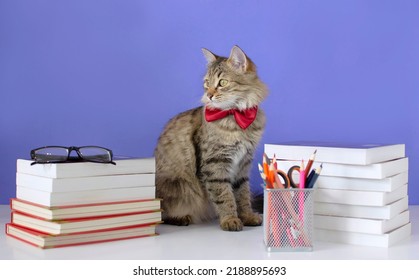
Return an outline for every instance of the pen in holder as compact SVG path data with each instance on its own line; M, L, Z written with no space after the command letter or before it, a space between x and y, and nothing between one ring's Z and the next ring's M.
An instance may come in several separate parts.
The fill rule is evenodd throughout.
M275 189L266 188L264 191L264 210L263 214L264 234L264 242L268 251L312 251L313 247L313 209L314 193L315 189L301 189L297 188Z
M264 231L264 241L268 251L311 251L313 248L313 205L314 201L315 183L322 169L322 165L318 168L311 170L311 167L315 158L317 149L315 150L309 160L305 169L303 159L300 166L294 165L286 172L278 169L278 163L274 154L272 161L264 153L263 157L263 163L258 165L260 174L264 182L262 186L264 189L264 211L263 215ZM299 180L298 182L293 178L298 175Z

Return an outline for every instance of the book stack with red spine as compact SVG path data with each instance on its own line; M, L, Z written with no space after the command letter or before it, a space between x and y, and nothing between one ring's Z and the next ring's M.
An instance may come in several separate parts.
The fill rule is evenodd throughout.
M290 143L270 144L265 144L265 153L271 157L275 154L278 160L278 168L284 170L299 163L302 158L306 158L317 149L316 157L313 167L323 166L321 175L316 182L316 190L314 208L314 230L316 240L380 247L388 247L405 238L411 234L411 226L408 207L408 159L405 154L405 144L376 144L372 145L358 144L348 144L313 142L288 142Z
M17 159L16 189L16 198L12 198L10 202L11 210L11 221L6 226L6 234L12 237L41 248L52 248L96 243L158 235L155 227L162 222L161 213L160 199L156 198L155 185L155 158L128 158L115 160L116 165L85 162L45 164L31 165L31 160Z

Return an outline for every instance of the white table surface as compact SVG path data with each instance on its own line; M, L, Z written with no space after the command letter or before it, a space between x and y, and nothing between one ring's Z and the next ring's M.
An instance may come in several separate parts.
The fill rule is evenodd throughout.
M382 248L315 241L313 252L267 252L263 243L263 227L246 227L240 232L226 232L221 230L216 222L205 224L182 227L163 225L158 226L158 236L119 241L79 246L43 250L32 246L5 235L4 227L10 220L10 211L8 205L0 205L0 260L31 260L35 259L46 260L82 260L86 259L99 260L220 260L247 260L282 259L297 260L301 259L308 260L312 259L325 260L331 259L340 260L407 260L419 260L419 205L409 206L410 214L410 220L412 224L412 233L410 237L397 243L389 248Z

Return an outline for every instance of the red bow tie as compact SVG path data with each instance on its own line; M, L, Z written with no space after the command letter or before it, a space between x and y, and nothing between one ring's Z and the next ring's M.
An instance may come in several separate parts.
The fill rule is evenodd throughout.
M256 105L255 107L247 109L242 111L237 109L224 110L209 108L205 107L205 117L206 121L210 122L221 119L231 114L235 116L234 117L237 123L242 129L246 129L255 119L257 114L258 108Z

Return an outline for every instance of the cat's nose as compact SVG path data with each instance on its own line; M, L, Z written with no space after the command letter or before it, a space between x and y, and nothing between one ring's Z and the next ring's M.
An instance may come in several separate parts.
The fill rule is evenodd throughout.
M213 88L208 88L207 92L207 96L211 101L214 96L216 92L217 91Z

